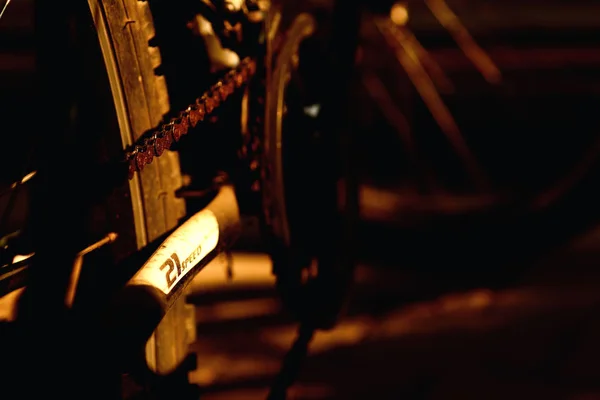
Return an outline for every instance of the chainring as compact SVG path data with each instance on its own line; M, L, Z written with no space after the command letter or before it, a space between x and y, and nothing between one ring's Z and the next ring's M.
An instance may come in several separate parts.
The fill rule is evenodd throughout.
M265 231L281 298L299 320L316 328L332 328L343 304L351 266L346 257L339 257L344 247L341 220L354 217L346 212L340 212L338 187L344 179L337 165L339 148L331 147L331 133L324 130L323 119L320 113L319 91L313 91L315 74L305 72L314 70L314 62L322 62L319 54L306 50L308 41L313 40L318 27L315 20L310 14L300 14L294 20L282 39L266 91L264 134L262 141L261 183Z

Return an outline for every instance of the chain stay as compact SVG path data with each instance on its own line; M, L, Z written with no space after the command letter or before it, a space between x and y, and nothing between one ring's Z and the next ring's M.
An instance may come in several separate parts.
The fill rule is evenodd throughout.
M125 159L128 166L128 174L130 180L136 172L140 172L146 165L151 164L155 157L159 157L192 128L211 114L238 89L247 83L256 71L256 62L250 58L244 58L236 68L230 71L220 80L209 89L191 105L181 112L178 117L173 118L168 122L154 129L149 137L126 152Z

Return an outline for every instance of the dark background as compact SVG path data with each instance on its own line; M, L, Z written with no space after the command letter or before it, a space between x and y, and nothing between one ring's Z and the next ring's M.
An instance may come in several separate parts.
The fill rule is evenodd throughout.
M373 3L364 19L354 101L359 112L354 116L360 146L361 212L357 282L347 313L336 330L319 334L293 393L300 399L424 398L463 399L521 398L600 399L598 361L599 248L597 183L600 177L594 151L597 147L600 64L600 7L593 1L455 1L448 3L503 73L499 85L487 83L444 29L420 2L411 2L409 28L453 83L454 92L442 95L467 142L493 183L486 191L472 186L428 109L373 21L386 17L389 2ZM198 339L194 347L200 360L191 380L202 385L205 399L262 399L295 332L294 322L277 301L266 255L262 254L254 219L248 216L246 233L237 246L234 281L226 284L219 261L198 277L190 300L197 305ZM23 173L22 167L34 104L34 61L30 1L14 0L0 23L0 114L4 156L0 157L0 184L7 185ZM559 183L587 154L590 158L564 195L547 207L532 204L539 194ZM303 8L316 6L327 9L327 2L302 3ZM407 147L407 136L419 146L416 153ZM171 89L174 105L178 102L176 83ZM416 168L409 160L416 159L428 169Z

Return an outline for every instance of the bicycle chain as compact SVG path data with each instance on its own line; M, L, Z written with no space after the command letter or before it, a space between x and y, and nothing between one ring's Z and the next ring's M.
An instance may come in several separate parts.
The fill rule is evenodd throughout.
M237 90L247 84L256 71L256 62L250 58L244 58L237 67L228 72L225 76L212 86L201 96L176 117L154 129L147 138L143 140L125 153L125 161L128 165L128 173L129 179L133 178L136 172L142 171L145 166L151 164L154 159L159 157L183 136L187 134L191 128L194 128L212 114Z

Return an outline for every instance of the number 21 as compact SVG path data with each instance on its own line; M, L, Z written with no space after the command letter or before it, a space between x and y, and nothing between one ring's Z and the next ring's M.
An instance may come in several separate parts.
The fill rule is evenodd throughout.
M172 286L181 273L181 264L179 259L176 253L174 253L161 265L160 269L161 271L168 267L167 272L166 270L165 276L168 289ZM175 270L176 267L176 272Z

